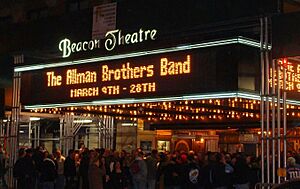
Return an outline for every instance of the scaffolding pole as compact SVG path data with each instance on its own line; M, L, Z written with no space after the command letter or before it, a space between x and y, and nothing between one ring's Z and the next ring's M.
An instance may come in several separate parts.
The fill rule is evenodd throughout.
M15 188L15 183L13 177L13 168L14 164L17 159L17 153L19 149L19 138L18 140L19 135L19 131L20 111L20 96L21 78L21 74L20 72L16 72L14 73L13 82L13 90L12 107L12 111L11 115L10 126L8 129L8 135L7 133L8 139L8 148L9 160L8 181L8 186L11 188ZM17 63L18 59L18 58L15 57L15 64Z

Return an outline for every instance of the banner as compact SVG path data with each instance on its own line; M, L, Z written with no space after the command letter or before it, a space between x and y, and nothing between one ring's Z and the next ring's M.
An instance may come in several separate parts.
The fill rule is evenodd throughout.
M98 5L100 6L95 6L93 12L93 22L92 35L92 39L103 39L108 31L114 30L116 27L116 12L117 4L115 3L107 3L109 4Z

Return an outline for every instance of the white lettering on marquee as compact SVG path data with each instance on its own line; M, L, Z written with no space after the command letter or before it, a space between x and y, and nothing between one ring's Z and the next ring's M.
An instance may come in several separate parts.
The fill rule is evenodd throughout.
M71 54L71 53L83 51L92 50L96 48L100 48L100 40L98 39L93 40L89 41L80 42L76 43L70 43L72 42L68 39L66 38L62 40L61 40L59 44L59 50L62 51L63 55L62 57L65 58L70 56Z
M117 30L108 31L105 36L105 38L106 38L104 43L105 49L109 51L113 50L116 46L123 45L139 43L149 40L155 40L156 38L157 30L153 29L151 30L147 30L139 29L139 31L132 33L122 34L121 30L117 29ZM59 44L59 50L63 53L62 57L64 58L69 57L72 53L96 49L96 48L100 48L100 41L99 39L95 39L93 40L74 43L73 42L72 44L70 39L64 38L66 39L61 40Z
M123 35L121 30L113 30L106 33L105 38L106 38L105 42L105 46L106 50L110 51L114 49L117 45L123 45L128 44L139 43L145 41L149 39L151 40L155 40L156 38L157 30L153 29L154 30L145 30L141 29L137 32L135 32L131 34L127 34Z

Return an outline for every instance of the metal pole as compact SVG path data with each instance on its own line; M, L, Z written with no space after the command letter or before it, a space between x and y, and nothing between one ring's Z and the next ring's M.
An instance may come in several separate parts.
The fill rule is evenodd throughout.
M284 129L283 133L284 139L283 137L284 147L284 166L286 169L286 164L287 156L286 158L287 152L287 145L286 136L287 132L286 117L286 69L287 68L283 67L283 131ZM286 181L286 176L285 179Z
M261 180L263 184L265 180L264 177L264 76L264 57L263 40L263 29L264 25L263 22L263 18L260 18L261 31L260 32L260 41L261 59Z
M8 184L10 188L14 188L15 184L13 177L13 166L17 158L17 153L19 149L19 139L18 141L19 133L19 129L20 109L20 95L21 73L17 72L15 74L14 72L13 85L13 89L12 108L12 112L10 125L8 135L8 143L9 149L8 147L9 159L8 182ZM20 59L15 57L15 64Z
M37 127L35 124L34 131L34 145L33 143L34 147L35 149L37 146L37 139L36 141L37 135Z
M40 144L40 124L35 125L37 126L37 145L39 148Z
M98 121L98 126L97 124L98 128L98 148L101 148L101 118L99 118Z
M28 133L28 142L31 148L32 145L31 144L31 126L32 122L33 121L29 120Z
M275 113L276 113L275 110L275 60L273 60L272 63L272 183L275 184L275 157L276 159L275 152L275 121L276 116Z
M111 143L110 145L111 149L114 149L114 119L111 115L110 119L111 129L111 141L110 139Z
M278 150L277 148L278 154L278 168L281 168L281 146L280 131L281 123L280 125L281 119L281 114L280 109L281 105L280 100L280 87L281 89L280 82L280 66L278 60L276 61L277 73L277 140ZM278 178L278 183L282 182L279 180L281 179L279 175Z
M60 118L60 135L59 139L60 137L59 142L59 148L62 153L63 153L62 148L63 133L63 128L64 120L62 115Z
M265 49L265 64L266 62L265 69L265 76L266 86L265 84L266 92L265 94L266 98L266 136L267 150L266 148L267 168L267 182L269 185L270 181L270 109L269 96L270 92L268 80L269 78L269 60L267 46L268 48L268 19L269 18L265 17L265 31L264 29L265 37L265 41L264 45Z

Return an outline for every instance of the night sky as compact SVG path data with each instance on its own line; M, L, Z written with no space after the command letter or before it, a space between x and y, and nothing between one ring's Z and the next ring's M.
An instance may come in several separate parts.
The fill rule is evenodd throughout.
M0 56L0 65L1 63L0 70L0 88L4 88L12 85L12 77L13 73L12 62L11 58L10 58L7 56Z

